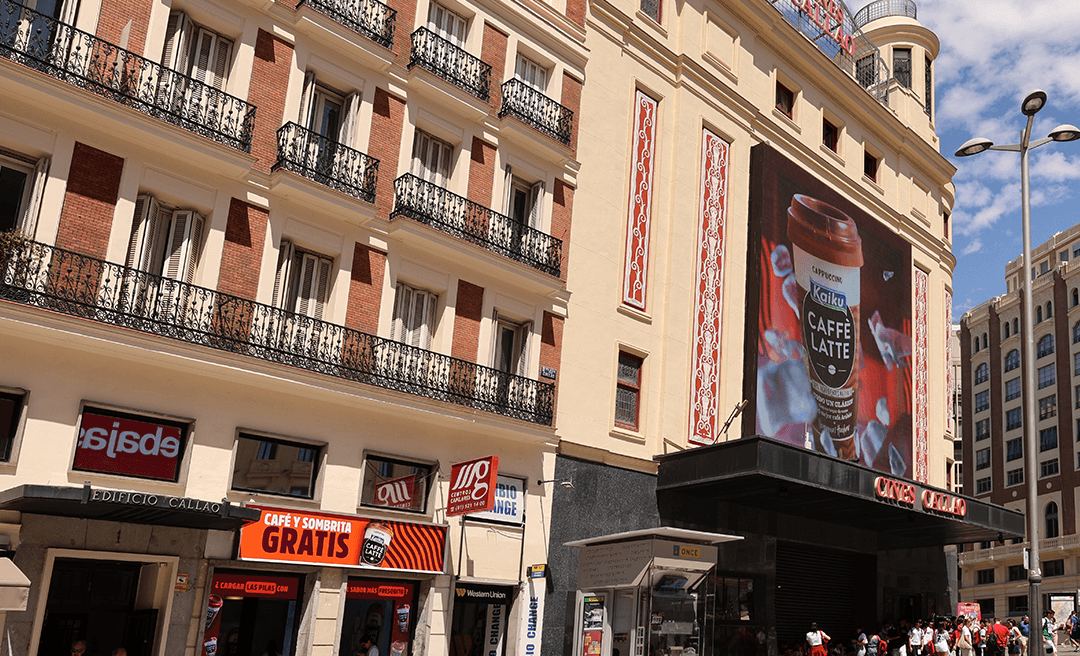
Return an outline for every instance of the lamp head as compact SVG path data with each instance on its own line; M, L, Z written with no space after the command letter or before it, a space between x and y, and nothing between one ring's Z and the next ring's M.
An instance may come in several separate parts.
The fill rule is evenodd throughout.
M1064 124L1055 128L1049 133L1049 137L1055 141L1062 142L1074 141L1075 140L1080 139L1080 128L1069 124Z
M1021 109L1022 113L1026 116L1033 116L1043 108L1046 104L1047 96L1045 92L1041 90L1035 90L1028 94L1023 101Z
M955 156L960 157L964 157L978 154L990 148L994 144L990 140L983 138L973 138L964 143L956 152Z

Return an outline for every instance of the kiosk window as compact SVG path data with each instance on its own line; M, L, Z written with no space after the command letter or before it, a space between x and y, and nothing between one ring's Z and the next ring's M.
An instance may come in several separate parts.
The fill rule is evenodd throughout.
M230 572L218 570L214 574L205 616L206 627L204 635L202 656L234 654L277 654L291 656L295 653L300 614L300 597L303 577L248 571L236 571Z
M409 656L412 652L417 602L417 583L413 581L378 579L350 579L347 584L346 599L338 653L345 655L366 654L365 639L370 638L380 655L397 656Z

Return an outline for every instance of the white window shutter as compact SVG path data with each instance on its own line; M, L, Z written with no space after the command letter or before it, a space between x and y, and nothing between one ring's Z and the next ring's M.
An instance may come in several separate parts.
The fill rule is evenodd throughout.
M310 254L302 253L300 260L301 260L299 288L297 296L297 301L294 312L306 316L311 316L310 311L313 310L311 301L314 296L314 291L317 281L318 258Z
M529 344L532 324L529 322L521 326L517 332L518 347L517 358L518 359L515 373L520 376L527 376L528 370Z
M125 266L143 271L147 271L152 258L152 252L156 239L159 209L156 199L152 195L144 194L137 197Z
M392 332L392 339L403 342L406 341L406 334L408 325L407 318L410 314L412 301L412 289L405 284L399 283L396 291Z
M504 211L507 216L512 216L512 206L511 206L513 195L513 174L511 165L507 165L505 168L504 189L504 201L503 205Z
M434 330L436 325L437 295L430 293L426 293L427 303L427 312L424 335L422 342L422 347L427 350L430 350Z
M358 91L348 95L345 100L343 111L343 115L338 138L339 143L351 148L354 146L354 142L356 131L356 125L360 107L361 95Z
M79 2L76 0L66 0L61 3L60 11L58 14L58 20L63 23L70 25L74 25L76 21L77 13Z
M312 71L307 71L305 75L298 116L298 123L310 130L314 130L313 123L314 117L313 115L312 106L316 81L316 74Z
M201 82L207 82L208 73L210 69L214 51L215 43L215 34L203 28L199 28L197 34L195 55L190 75L195 79Z
M284 306L283 300L287 295L285 291L290 279L290 271L292 260L294 246L291 240L282 238L279 249L279 254L275 277L273 294L271 303L274 307L283 308Z
M544 193L544 182L540 181L533 185L530 190L528 199L529 215L529 226L535 229L541 229L542 209Z
M313 308L314 312L312 316L316 319L322 319L325 306L328 299L331 274L332 272L332 261L325 258L319 258L318 267L318 272L313 300Z
M50 158L44 157L39 159L34 169L29 198L21 222L20 230L26 235L32 237L36 236L36 226L40 211L45 185L47 181L50 162Z
M216 44L213 66L212 68L213 78L211 82L212 86L220 90L224 90L227 80L228 72L233 44L231 40L218 36Z
M423 334L427 312L426 304L428 295L424 292L416 291L413 294L413 303L409 317L408 334L408 343L412 346L424 348L424 338Z
M190 21L184 12L175 11L170 13L167 25L165 44L161 58L161 64L165 67L183 73L187 73L189 55L190 33Z
M172 219L167 244L164 266L162 272L163 277L174 280L183 280L184 266L187 261L191 246L191 229L194 222L195 213L189 210L177 210L172 213Z
M427 147L427 134L420 130L416 130L414 136L412 160L412 174L425 179L424 157Z
M190 224L190 237L188 241L187 253L184 261L181 279L188 284L194 284L195 274L197 270L205 226L206 222L206 218L202 215L194 212Z

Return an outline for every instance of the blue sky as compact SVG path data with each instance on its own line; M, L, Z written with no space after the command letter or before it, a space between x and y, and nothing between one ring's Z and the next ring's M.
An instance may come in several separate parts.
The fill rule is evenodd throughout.
M1029 91L1040 88L1048 93L1048 104L1036 117L1032 138L1041 138L1060 123L1080 124L1080 0L916 0L919 21L939 35L942 49L935 63L937 102L936 126L943 152L958 169L954 178L957 194L953 215L953 250L958 260L953 279L955 320L965 311L1005 291L1004 266L1022 252L1019 156L1012 153L989 152L963 159L951 155L970 137L981 136L1000 144L1017 143L1025 121L1019 110L1020 102ZM1031 153L1032 246L1080 222L1080 142L1048 144ZM868 4L867 0L848 1L852 12Z

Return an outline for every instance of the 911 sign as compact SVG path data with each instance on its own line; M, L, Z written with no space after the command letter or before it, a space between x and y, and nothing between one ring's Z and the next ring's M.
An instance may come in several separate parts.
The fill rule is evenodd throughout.
M489 511L494 507L498 460L497 455L452 465L450 493L448 497L447 516Z

